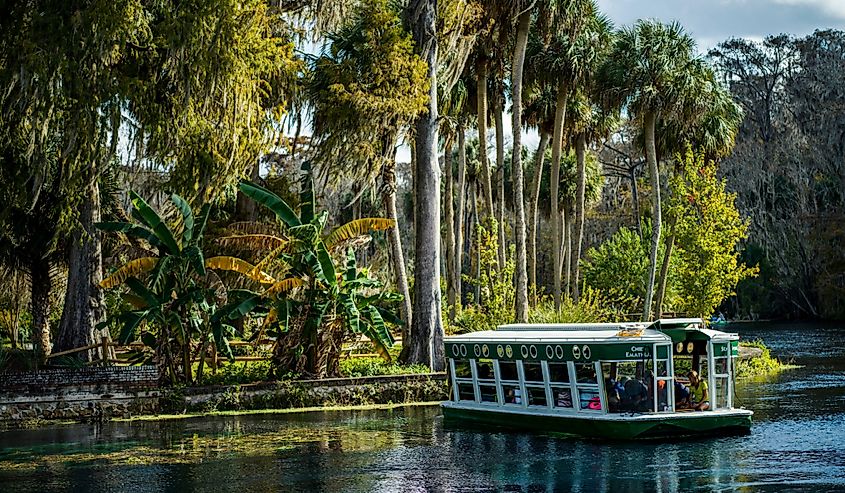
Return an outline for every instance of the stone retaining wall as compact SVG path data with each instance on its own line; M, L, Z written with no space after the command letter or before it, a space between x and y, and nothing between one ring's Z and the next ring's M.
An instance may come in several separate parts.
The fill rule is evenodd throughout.
M0 373L0 428L24 426L41 420L58 419L84 421L167 413L173 414L231 410L280 409L311 407L401 403L445 400L447 396L445 373L255 383L245 385L174 388L157 388L158 375L155 366L110 367L52 370L27 373Z
M33 420L48 419L95 420L151 413L158 411L159 390L157 386L158 374L154 366L114 367L92 367L76 369L60 369L21 373L0 373L0 423L7 422L21 423Z

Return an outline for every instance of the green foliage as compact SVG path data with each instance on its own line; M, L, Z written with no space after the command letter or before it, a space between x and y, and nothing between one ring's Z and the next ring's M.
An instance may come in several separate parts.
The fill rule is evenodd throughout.
M645 295L648 276L651 227L648 221L644 221L642 238L634 229L622 227L609 239L600 245L589 250L581 266L586 285L601 292L610 305L624 313L634 313L641 309ZM667 288L666 301L663 306L671 307L675 289L675 277L673 273ZM658 259L662 258L664 249L662 241ZM670 263L670 272L674 271Z
M216 349L230 353L227 340L235 330L214 316L217 309L227 301L227 291L215 273L206 270L203 249L203 238L211 206L206 205L196 217L181 196L173 194L171 200L180 213L175 224L169 224L137 194L130 192L135 222L107 222L96 224L100 230L122 234L129 238L145 241L150 246L149 256L134 260L117 269L100 284L104 289L124 285L129 289L122 298L130 308L119 311L108 323L119 329L119 340L124 344L135 341L138 336L144 344L153 350L163 373L174 383L193 383L191 360L196 356L203 360L209 345L212 341ZM142 351L132 357L133 362L149 358ZM201 367L197 374L197 383L202 377ZM182 235L173 234L181 228Z
M536 307L529 311L528 322L533 323L591 323L612 322L621 320L624 312L620 313L620 309L601 291L585 286L577 303L570 298L563 299L559 310L555 310L553 300L544 300Z
M740 347L756 348L762 351L762 355L746 358L737 358L736 363L735 374L737 379L746 379L762 377L772 374L774 374L791 367L791 365L782 363L780 360L772 356L768 347L764 344L762 340L756 340L752 341L744 341L740 343Z
M288 278L273 281L273 287L261 293L249 293L239 305L229 304L221 318L238 319L254 311L266 315L261 332L277 338L274 354L274 372L293 372L317 377L337 374L341 343L353 334L366 336L373 344L375 350L386 360L390 360L389 349L394 342L387 325L401 323L392 308L402 297L385 289L383 284L366 270L359 268L351 242L365 232L392 227L392 221L368 219L340 226L331 232L324 231L327 221L327 212L315 213L314 197L310 166L307 162L303 167L306 172L301 187L299 214L276 194L255 184L241 183L241 192L268 208L275 214L282 229L281 234L290 239L284 248L272 250L258 265L276 261L288 267L284 274ZM287 283L290 289L278 290L273 288ZM299 280L293 284L287 280Z
M429 373L430 369L426 366L417 364L411 365L404 365L393 363L389 363L380 358L349 357L341 360L339 368L340 375L348 377L364 377L384 375L418 374Z
M395 4L385 0L377 0L358 5L345 25L335 32L327 35L330 45L328 51L315 60L310 85L310 96L314 106L314 135L322 140L319 152L321 161L332 163L332 167L345 167L346 171L372 178L380 169L384 159L392 161L396 135L411 123L418 114L423 111L428 100L429 83L426 63L415 54L412 38L405 30Z
M673 176L670 182L672 194L667 206L669 216L674 219L677 250L676 275L684 281L677 285L679 298L678 309L691 315L706 317L728 297L734 294L738 281L757 275L758 267L749 267L740 262L737 245L747 237L749 221L741 217L735 205L736 194L726 192L726 181L717 179L715 162L704 162L704 156L688 150L679 160L681 170Z
M247 361L245 362L233 362L228 364L224 364L214 372L209 368L206 369L202 380L205 385L235 385L259 382L269 380L271 367L270 361Z

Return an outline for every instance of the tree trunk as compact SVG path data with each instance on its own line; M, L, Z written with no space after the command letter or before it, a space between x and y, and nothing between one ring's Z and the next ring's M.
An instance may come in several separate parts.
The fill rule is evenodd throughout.
M528 240L529 283L531 295L531 305L536 306L539 295L539 289L537 285L536 267L537 259L537 251L536 247L538 220L538 206L544 161L545 151L548 145L550 138L549 133L541 131L539 144L537 150L535 168L530 191L528 217Z
M453 280L458 304L463 305L462 290L462 261L464 245L464 232L466 184L466 153L465 130L463 123L459 123L458 128L458 182L455 241L455 251L454 264L455 276ZM452 320L455 316L455 306L452 305L450 315Z
M668 277L668 273L675 240L675 218L670 218L670 231L669 236L666 241L665 252L658 282L658 287L655 308L655 313L657 318L662 318L663 305Z
M407 339L407 332L412 320L411 300L401 240L398 215L396 205L396 191L395 160L388 160L382 169L382 199L388 219L392 219L394 223L388 233L388 240L390 245L394 271L398 292L404 297L400 308L402 318L405 322L401 330L403 345Z
M443 342L444 332L441 317L441 295L439 279L440 197L439 168L437 157L437 121L438 117L437 94L437 51L436 20L437 0L413 0L408 4L414 42L421 57L427 63L428 77L430 82L428 108L417 120L415 144L417 155L414 185L416 238L414 313L409 347L408 362L425 364L435 371L441 371L446 367Z
M497 189L498 211L497 209L498 232L498 260L499 268L503 270L506 260L507 244L507 240L505 232L505 212L506 208L505 187L504 156L503 101L503 94L497 93L495 99L494 110L495 132L496 137Z
M568 93L565 82L561 82L558 87L552 143L552 153L550 186L553 247L553 293L555 309L559 311L561 303L562 241L562 230L561 215L562 209L559 196L560 170L562 143Z
M655 130L656 114L652 110L645 114L644 122L645 152L651 176L653 216L652 221L652 235L649 270L649 275L643 312L643 321L649 321L651 317L651 308L653 297L655 280L657 257L661 232L661 205L659 172L656 159L655 140Z
M104 309L102 294L99 284L102 279L102 261L100 236L93 224L100 222L100 203L99 190L95 169L88 168L86 179L87 183L86 198L79 206L79 225L73 235L70 247L68 266L68 280L62 317L57 339L53 349L55 353L93 344L98 339L96 326L103 317ZM81 360L92 361L92 350L76 354ZM107 329L103 335L108 336Z
M51 351L51 338L49 317L51 309L50 296L52 284L49 272L50 267L47 261L40 258L32 262L30 269L30 282L32 326L31 338L40 363L44 364Z
M580 260L582 252L585 216L585 188L586 174L585 165L586 143L586 137L584 133L580 133L576 138L575 147L576 147L577 173L576 201L575 208L575 227L573 267L573 284L572 289L573 297L573 301L577 303L580 297L579 279L580 267Z
M478 200L476 187L473 187L472 213L474 220L470 229L470 241L469 245L472 245L474 238L475 250L475 278L476 280L474 294L474 301L477 305L480 300L480 283L476 281L481 280L481 260L479 244L478 227L480 224L480 220L478 212Z
M456 276L455 265L456 248L455 239L455 221L453 201L454 195L454 188L452 166L452 138L447 138L444 144L445 196L443 200L445 208L444 213L446 225L446 233L445 237L446 243L446 271L447 299L450 320L453 320L457 294L454 280Z
M571 203L571 199L567 199L564 209L565 248L564 246L565 256L565 295L567 298L571 298L571 291L573 248L573 227L574 221L573 204Z
M237 191L236 202L236 217L242 221L255 221L258 217L255 201L246 197L241 191ZM256 162L250 171L250 179L253 183L257 183L259 179L260 164Z
M636 175L636 168L632 167L630 170L630 178L632 186L632 191L633 209L634 217L638 235L642 238L641 215L639 208L639 200L638 185Z
M512 67L513 131L512 171L514 194L514 204L516 239L516 262L515 283L516 287L515 316L517 322L526 322L528 317L527 273L526 250L526 226L525 221L523 172L521 160L522 104L522 83L524 62L531 15L531 9L527 9L519 15L517 34Z
M492 195L491 172L487 152L486 142L487 128L487 67L485 58L480 56L477 65L477 123L479 143L479 159L481 180L487 217L494 217L494 211Z

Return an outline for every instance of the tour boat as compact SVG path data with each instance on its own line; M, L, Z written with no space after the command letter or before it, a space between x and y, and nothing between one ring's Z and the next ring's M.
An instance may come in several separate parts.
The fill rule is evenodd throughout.
M697 435L749 433L753 411L734 407L734 377L735 359L738 355L738 335L707 328L701 318L659 320L651 323L517 324L499 326L497 330L481 331L447 337L445 343L450 385L450 400L441 404L446 421L610 439L670 438ZM690 387L686 377L692 369L706 385L709 408L705 410L689 409L689 400L677 403Z

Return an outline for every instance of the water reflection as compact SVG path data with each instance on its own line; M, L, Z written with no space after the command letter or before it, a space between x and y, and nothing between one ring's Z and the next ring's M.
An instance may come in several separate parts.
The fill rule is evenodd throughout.
M790 326L753 326L741 329L742 336L757 336L805 367L768 380L738 385L739 403L756 411L751 435L669 443L607 443L540 435L445 428L438 407L408 407L393 410L197 418L192 420L60 426L0 434L0 491L103 491L538 491L730 491L738 489L763 490L845 490L845 355L839 330L823 326L800 335ZM825 351L813 351L820 343Z

